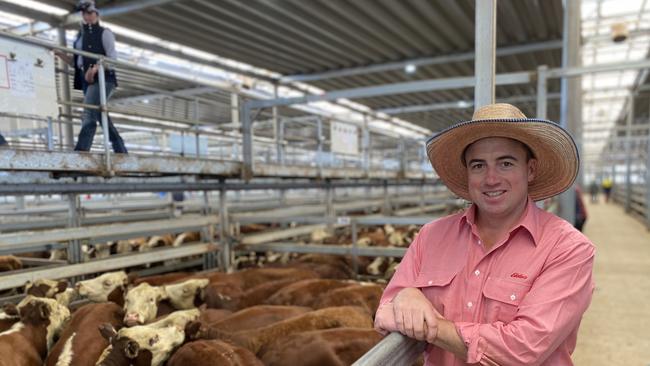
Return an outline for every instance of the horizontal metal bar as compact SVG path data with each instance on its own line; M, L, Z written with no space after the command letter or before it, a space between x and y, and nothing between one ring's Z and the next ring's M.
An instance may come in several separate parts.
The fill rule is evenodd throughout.
M24 266L29 267L49 265L64 265L68 262L64 260L58 260L42 258L26 257L16 256L21 262Z
M644 59L642 60L621 62L602 64L598 64L578 67L558 68L550 69L547 74L549 78L569 77L595 73L618 71L624 70L645 69L650 68L650 59Z
M307 95L302 97L288 98L284 98L269 100L253 100L246 102L251 108L266 108L276 106L282 106L322 101L333 101L339 99L348 99L374 97L386 95L454 89L474 87L476 82L474 76L467 77L442 78L390 84L333 91L318 95ZM531 72L517 72L515 73L500 74L496 76L496 85L522 84L531 82Z
M95 239L128 234L152 231L158 229L172 231L177 228L200 227L217 224L219 220L217 216L194 216L177 219L153 221L140 223L131 223L108 225L91 226L76 228L57 229L48 231L30 232L25 232L0 235L0 248L4 250L20 249L22 247L70 240L91 238Z
M138 221L157 220L164 219L169 217L169 211L164 212L150 213L121 214L116 216L84 217L81 217L81 225L92 225L113 223L120 222L129 222ZM28 221L8 222L0 224L0 232L4 233L13 231L62 228L68 225L68 218L62 218L60 219L38 220L31 219Z
M423 66L475 60L475 52L462 53L422 58L413 59L402 61L359 67L349 68L338 70L328 71L320 73L299 75L292 75L281 78L279 82L298 82L312 81L333 78L403 69L406 65ZM496 50L496 56L503 56L561 48L562 44L562 40L547 41L522 45L501 47Z
M368 217L357 217L352 220L361 225L384 225L388 224L393 225L423 225L432 221L433 218L427 217L404 217L382 216L372 216Z
M415 105L391 108L378 109L377 112L389 114L391 115L398 114L417 113L441 110L460 109L469 109L474 107L474 100L462 100L460 101L448 102L420 105ZM538 96L534 95L530 95L526 96L517 96L505 98L498 98L495 102L502 103L509 103L513 104L529 102L536 102ZM560 99L560 93L552 93L547 95L548 100Z
M351 255L355 253L355 248L351 245L334 245L312 244L302 244L279 242L272 242L270 243L252 244L242 245L246 250L255 251L268 251L298 253L314 253L344 255ZM389 247L356 247L356 254L359 256L370 256L395 257L402 258L406 252L407 248ZM235 247L239 248L240 246Z
M393 332L388 335L351 366L411 366L424 351L426 347L426 342L419 341L405 336L397 332Z
M8 275L0 276L0 290L5 290L22 286L28 281L34 281L38 279L58 279L94 273L100 273L108 271L127 268L132 266L201 254L216 251L219 247L214 244L195 244L193 245L184 245L179 247L159 249L141 253L114 256L110 258L75 264L69 264L62 266L53 266L50 268L18 271Z

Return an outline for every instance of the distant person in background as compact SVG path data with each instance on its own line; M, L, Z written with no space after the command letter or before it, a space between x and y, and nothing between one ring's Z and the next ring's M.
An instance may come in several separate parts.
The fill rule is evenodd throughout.
M2 134L0 134L0 146L2 146L7 145L7 141L6 140Z
M594 181L596 180L592 181L589 187L591 202L592 203L598 203L598 199L599 187L596 181Z
M613 182L611 178L607 177L602 182L602 186L605 197L605 203L609 202L610 197L613 184Z
M81 0L75 9L82 13L83 20L79 32L73 45L75 49L103 55L114 60L118 57L115 47L115 35L107 28L102 27L99 23L99 14L94 1ZM99 68L96 59L77 55L72 55L58 51L54 53L67 63L75 68L74 88L84 92L84 104L100 106L100 93L98 75ZM82 116L82 126L74 151L89 151L92 145L98 121L101 125L101 111L93 108L84 108ZM109 117L108 122L109 138L116 153L128 153L124 143ZM105 65L106 97L108 99L117 85L116 72L109 65Z
M587 213L585 205L583 199L583 195L580 188L577 184L575 187L575 199L576 203L574 227L578 230L582 232L585 223L587 219Z

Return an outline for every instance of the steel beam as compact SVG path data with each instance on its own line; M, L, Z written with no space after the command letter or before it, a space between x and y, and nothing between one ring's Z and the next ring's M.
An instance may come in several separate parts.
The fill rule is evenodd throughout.
M280 82L286 83L291 82L306 82L334 78L343 77L396 70L402 70L407 65L411 64L417 67L461 62L475 60L475 52L467 52L463 53L414 59L404 61L387 63L361 67L356 67L313 74L295 75L286 76L280 79ZM557 49L561 48L562 44L562 40L547 41L522 45L501 47L496 50L496 56L503 56Z
M494 103L495 95L496 51L496 14L497 0L476 0L475 5L475 51L476 55L475 62L475 72L476 80L474 96L474 108L476 110L483 106Z
M100 12L102 19L107 19L113 17L117 17L121 15L133 12L145 10L149 8L162 6L166 4L176 2L181 0L134 0L131 1L112 6L104 7L100 8ZM68 25L80 22L82 18L79 12L74 12L63 17L61 21L62 25Z
M466 88L470 88L476 86L476 79L472 76L467 77L459 77L451 78L431 79L408 82L389 84L332 91L319 95L308 95L301 97L287 98L283 98L272 100L255 100L247 102L250 108L267 108L275 106L283 106L322 101L334 101L338 99L349 99L373 97L398 94L420 92ZM524 84L531 82L531 72L516 72L510 73L500 74L496 76L496 84L501 85Z
M581 136L577 135L581 132L581 88L581 79L569 79L568 74L564 74L561 80L561 91L562 95L560 113L560 124L574 136L579 137L577 143L578 152L581 153ZM580 67L580 0L566 0L565 3L563 29L563 43L562 64L564 69ZM574 188L570 187L569 189L560 195L560 216L572 224L575 222L576 194ZM580 184L580 173L576 183ZM553 74L551 69L549 75Z
M416 105L392 108L378 109L377 112L384 113L392 115L399 114L415 113L454 109L466 109L474 107L474 100L461 100L462 101L436 103L421 105ZM535 102L539 99L537 95L522 95L520 96L515 96L497 99L496 102L501 103L509 103L513 104ZM547 95L547 100L555 100L560 99L560 93L552 93Z

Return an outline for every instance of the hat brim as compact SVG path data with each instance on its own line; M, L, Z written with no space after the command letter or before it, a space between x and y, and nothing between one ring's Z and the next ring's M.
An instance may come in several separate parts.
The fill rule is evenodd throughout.
M579 168L579 156L576 144L570 134L556 123L547 120L527 119L498 119L476 120L459 123L433 136L427 143L427 153L434 169L440 178L453 193L466 200L471 201L468 188L467 170L463 161L463 154L467 146L481 139L489 137L500 137L509 138L522 142L530 148L537 161L537 169L535 177L528 185L528 194L535 201L542 200L559 194L570 188L577 176Z

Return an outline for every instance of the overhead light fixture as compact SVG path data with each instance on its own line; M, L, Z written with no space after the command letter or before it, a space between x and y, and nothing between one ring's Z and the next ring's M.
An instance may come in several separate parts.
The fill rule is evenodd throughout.
M405 73L410 74L412 74L416 72L417 68L418 67L414 64L407 64L404 69Z

